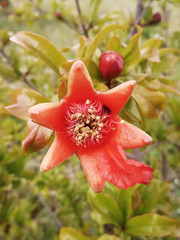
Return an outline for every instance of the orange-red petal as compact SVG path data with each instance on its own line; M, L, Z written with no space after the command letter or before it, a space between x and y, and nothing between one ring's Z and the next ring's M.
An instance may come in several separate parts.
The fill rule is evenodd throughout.
M117 121L120 123L117 123L113 138L117 144L121 146L124 149L129 149L143 147L151 143L152 142L152 138L147 134L143 131L135 126L123 120L122 120L118 117L117 116Z
M55 167L64 161L72 155L75 151L72 145L68 144L67 140L65 139L64 138L61 133L57 133L53 142L47 153L44 158L42 162L40 167L40 171L44 172L49 170Z
M107 106L111 110L113 114L117 115L124 106L128 100L133 90L136 83L136 81L132 80L124 83L123 83L116 87L106 92L100 92L98 93L99 99L102 103L102 104Z
M138 183L148 184L150 181L153 175L153 169L150 167L144 164L137 161L131 159L129 160L126 159L125 154L122 148L113 143L107 147L102 148L97 156L98 163L98 167L100 175L109 182L120 188L126 189Z
M28 112L31 119L35 122L43 126L51 129L57 131L61 129L62 128L64 119L63 118L64 112L65 102L64 100L60 102L42 103L38 104L30 108Z
M72 66L72 67L69 74L68 87L68 91L66 97L70 102L75 101L77 102L83 100L90 98L90 99L95 97L96 93L94 90L90 75L89 74L83 62L79 60L77 60Z
M98 164L97 160L98 152L98 148L97 151L90 151L92 150L85 151L81 151L77 153L78 159L79 157L82 166L87 178L90 185L95 192L101 192L103 189L105 182L105 180L100 176L97 165Z

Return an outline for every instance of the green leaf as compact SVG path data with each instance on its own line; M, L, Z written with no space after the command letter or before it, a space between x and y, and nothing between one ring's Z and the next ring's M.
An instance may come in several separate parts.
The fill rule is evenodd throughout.
M104 92L109 90L109 89L106 84L102 83L98 83L100 84L97 84L96 89L96 91Z
M79 38L79 42L80 44L78 49L77 58L79 58L83 57L84 49L85 51L86 44L88 41L88 39L84 36L80 36Z
M138 83L135 88L132 95L138 104L144 117L149 118L154 118L158 117L161 112L162 111L163 111L166 105L166 98L164 94L162 92L158 91L154 91L147 88L139 84Z
M50 101L37 92L32 90L24 89L26 88L20 88L22 89L17 89L12 92L11 100L11 104L10 105L5 107L6 110L12 115L23 120L28 120L28 114L27 112L30 107L38 103L48 102Z
M67 92L67 86L66 79L63 79L60 84L58 90L58 97L60 101L66 94Z
M24 47L30 51L37 57L49 66L57 73L59 74L59 67L61 63L66 61L66 59L56 48L52 43L45 38L37 34L29 32L27 32L21 31L23 32L18 32L10 38L11 41L16 43Z
M47 145L51 138L53 134L53 131L49 129L34 123L30 118L27 123L27 127L24 139L22 143L22 147L25 154L27 154L38 151L42 149Z
M126 73L127 72L138 64L140 60L140 38L142 31L141 27L137 25L136 27L138 31L131 39L128 45L124 50L122 53L122 54L124 61L124 66L122 74Z
M146 48L141 50L141 59L148 59L149 61L156 62L160 62L159 53L159 49L152 47L146 47Z
M93 79L96 79L101 80L101 79L98 68L96 64L93 60L86 58L80 58L80 59L85 65L93 81ZM65 62L60 66L60 70L59 70L62 75L67 76L68 76L70 70L73 64L76 60L74 60L72 61Z
M126 226L126 232L130 234L140 236L144 236L161 237L166 236L174 232L176 225L176 223L174 219L167 217L162 216L157 214L145 214L143 215L142 215L134 217L130 220L128 222Z
M100 5L102 1L103 0L91 0L90 6L91 4L92 8L92 15L91 20L92 18L93 22L97 22L96 21L98 14L98 10Z
M0 214L0 221L4 221L4 222L8 221L8 220L10 216L10 215L14 209L15 205L15 201L13 197L9 199L8 199L1 209Z
M114 36L112 37L108 40L108 41L106 45L106 51L113 51L117 52L121 55L123 56L123 52L125 48L125 47L121 41L120 38Z
M132 195L136 188L137 188L137 184L136 186L134 186L128 189L121 189L121 190L118 197L117 202L120 209L123 215L123 223L126 223L132 212Z
M135 210L135 215L138 215L146 213L150 213L153 209L155 207L160 195L160 182L157 180L152 180L149 186L144 189L142 196L142 202Z
M175 56L171 55L173 56L164 56L159 63L154 63L151 69L152 69L152 73L161 74L163 71L163 73L169 71L171 71L172 67L176 64L176 62L180 60L180 57L179 56Z
M89 189L88 194L88 200L92 208L110 222L107 223L112 223L118 226L121 226L122 222L122 214L117 204L112 197L108 196L104 194L100 194L96 193L91 189Z
M121 240L119 237L111 235L105 234L104 235L98 238L97 240Z
M160 48L160 47L164 41L165 39L161 37L162 38L158 38L150 39L147 41L145 43L142 48L145 49L143 48L149 47Z
M94 53L96 49L99 45L102 40L108 33L117 29L123 30L124 32L125 28L121 25L117 24L112 24L114 25L109 25L104 27L95 37L91 42L87 49L86 56L87 58L91 58Z
M163 48L161 49L160 50L160 57L161 57L169 53L175 53L180 54L180 49L170 48Z
M172 234L173 237L180 237L180 221L178 221L177 224L176 228Z
M129 122L132 122L142 124L143 121L141 111L140 113L140 109L138 105L134 99L132 98L134 97L130 97L124 108L121 110L120 115L121 118Z
M64 227L62 228L61 229L59 237L59 240L88 240L89 238L84 236L84 235L77 231L71 228Z
M170 85L165 84L161 82L160 81L160 86L159 90L164 91L162 92L167 92L180 96L180 91L176 88Z

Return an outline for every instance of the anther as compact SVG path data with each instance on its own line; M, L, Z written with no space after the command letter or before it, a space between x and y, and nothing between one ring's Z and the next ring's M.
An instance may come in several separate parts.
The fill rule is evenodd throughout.
M88 111L89 113L93 113L94 111L93 110L89 108Z
M103 127L103 123L99 123L98 125L99 127Z
M86 101L87 106L88 105L90 104L90 100L88 98Z

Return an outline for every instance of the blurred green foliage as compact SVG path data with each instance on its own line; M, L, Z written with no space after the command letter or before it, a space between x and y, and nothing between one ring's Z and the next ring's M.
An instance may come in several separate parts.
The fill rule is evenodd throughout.
M180 140L180 119L179 115L180 99L180 69L180 55L179 30L180 24L178 12L180 8L180 2L176 0L167 1L153 0L149 6L149 1L143 1L143 7L148 6L133 36L129 34L135 18L136 0L120 1L114 0L110 2L103 0L79 1L82 8L80 15L76 8L75 1L37 0L0 0L0 131L1 135L0 142L0 236L2 240L20 239L25 240L47 239L74 240L96 239L100 240L139 239L162 239L173 240L180 236ZM119 189L107 183L103 192L99 194L93 192L89 187L77 157L73 156L60 166L46 173L39 173L39 165L53 137L49 132L45 142L39 127L29 123L26 131L26 122L9 115L10 109L12 115L27 120L27 109L38 102L55 101L63 97L66 91L66 83L69 71L76 58L81 59L85 64L93 80L95 88L100 91L105 91L125 81L133 79L137 80L137 85L130 99L120 114L122 118L146 130L154 138L154 144L141 150L128 151L127 156L150 164L155 170L154 178L148 186L141 186L137 185L127 190ZM125 63L122 75L112 81L110 87L105 84L98 71L98 60L101 53L108 50L119 52L123 56ZM159 11L162 15L162 21L158 23L152 23L152 16ZM23 149L25 153L33 152L42 149L40 152L24 155L21 146L24 135L30 137L30 141L24 142ZM41 138L41 144L37 145L37 133ZM8 111L3 107L11 105ZM15 45L9 39L23 47ZM36 135L31 134L36 129ZM82 31L84 25L86 32ZM88 37L82 35L87 33Z

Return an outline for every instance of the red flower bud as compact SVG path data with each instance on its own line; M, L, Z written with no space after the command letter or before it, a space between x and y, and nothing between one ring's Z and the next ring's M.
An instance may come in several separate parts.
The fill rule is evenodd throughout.
M107 51L102 54L99 60L99 71L101 75L106 81L110 81L114 78L118 77L121 73L123 69L124 62L122 56L116 52L112 51Z
M62 16L61 12L56 12L56 18L62 20Z
M162 18L162 17L161 13L158 12L154 14L153 15L152 17L154 22L161 22Z
M7 7L8 6L8 2L5 0L3 0L1 3L2 7Z

